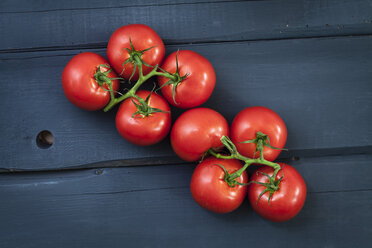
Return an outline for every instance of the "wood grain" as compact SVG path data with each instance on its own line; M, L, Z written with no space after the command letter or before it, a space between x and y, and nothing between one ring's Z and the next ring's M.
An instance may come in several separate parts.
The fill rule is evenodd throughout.
M230 123L236 114L245 107L258 105L270 107L283 118L289 131L286 147L290 149L291 153L283 153L282 157L323 155L334 154L372 152L372 132L370 126L370 118L372 111L372 85L369 81L372 77L372 37L347 37L343 38L326 38L270 41L262 42L242 42L173 46L167 46L167 53L180 49L191 49L201 54L210 60L216 71L217 83L211 98L203 106L213 108L225 116ZM1 104L6 107L0 114L0 129L2 139L0 143L1 168L17 170L36 170L78 167L88 164L113 160L131 160L153 158L167 163L166 159L174 156L168 140L151 147L139 147L128 143L118 135L114 124L115 110L109 113L83 111L75 107L67 101L63 93L60 80L63 68L72 56L82 51L65 51L14 53L0 54L0 67L2 71L0 98ZM55 135L55 142L50 149L39 149L35 143L36 135L43 130L49 130ZM184 110L173 109L173 121ZM90 50L104 55L106 50ZM177 162L172 158L169 163Z
M368 176L372 174L372 131L371 127L372 101L372 0L304 0L264 1L216 0L146 0L127 1L105 0L24 1L2 0L0 4L0 105L0 159L0 248L78 247L208 247L368 247L372 233L372 185ZM296 167L307 183L308 193L304 208L296 218L286 223L270 223L254 213L246 200L236 212L225 215L213 214L199 207L193 200L189 191L189 182L196 163L185 163L173 154L168 140L152 147L138 147L125 142L114 129L115 110L109 113L83 111L70 104L63 95L61 84L62 69L73 56L86 50L104 55L108 40L114 29L130 23L143 23L152 27L165 41L168 54L178 49L192 49L209 59L217 72L217 86L210 100L203 106L215 109L224 115L230 123L236 114L245 107L259 105L270 107L283 117L289 131L287 146L291 151L281 153L281 160ZM50 130L54 136L54 144L48 149L38 148L35 137L41 130ZM172 108L173 121L184 111Z
M53 245L53 247L115 247L125 245L125 247L166 247L170 246L185 247L209 247L210 243L215 247L237 246L247 242L252 246L269 247L296 247L300 242L302 247L312 247L316 244L334 247L361 246L368 244L372 232L368 225L372 220L371 210L372 186L365 176L371 174L372 155L356 155L354 156L337 156L305 159L291 163L303 176L307 184L309 193L304 208L296 218L286 223L271 223L261 218L253 212L247 201L235 212L225 215L214 214L204 210L194 202L189 192L189 182L194 166L190 164L183 165L154 166L55 172L0 174L0 196L5 199L0 206L1 247L41 247Z
M160 2L154 1L125 2L119 1L59 1L59 3L40 1L5 1L0 4L0 29L3 34L0 44L0 51L25 51L50 50L72 48L78 49L87 48L105 48L111 34L120 26L132 23L142 23L151 26L162 38L168 44L253 40L264 39L280 39L308 37L357 35L363 35L372 34L372 0L340 1L336 0L262 1L178 1L172 4L166 0Z
M241 2L238 0L155 0L144 0L128 1L108 0L104 1L94 0L82 0L78 1L70 0L60 1L54 2L33 0L25 1L4 0L0 2L1 13L12 13L35 12L44 12L62 10L100 9L113 8L145 7L148 6L176 5L180 5L204 3L229 2ZM22 5L19 5L21 1Z

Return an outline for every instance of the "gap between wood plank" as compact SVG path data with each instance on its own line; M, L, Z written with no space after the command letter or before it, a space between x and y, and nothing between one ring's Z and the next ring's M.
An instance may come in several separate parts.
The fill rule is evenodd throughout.
M330 191L320 191L306 192L309 194L327 194L338 193L342 193L359 192L367 192L372 191L372 189L358 189L356 190L346 190L334 191L336 190Z
M76 196L97 195L107 195L124 194L138 192L154 191L163 190L184 189L186 189L190 187L188 186L181 186L177 187L173 187L153 188L144 189L132 190L123 191L103 192L91 192L75 194L66 194L52 195L58 197L72 196ZM326 191L306 192L309 194L334 194L341 193L362 192L368 192L372 191L372 189L359 189L355 190L350 190L330 191Z
M250 39L230 41L229 40L209 41L198 41L182 43L183 42L170 42L164 39L164 44L167 46L197 45L210 44L220 44L218 43L224 44L233 43L256 42L274 41L287 40L315 39L330 38L337 38L368 37L368 36L372 37L372 32L367 34L352 34L354 35L344 34L327 36L327 35L299 37L270 38L260 39ZM83 50L98 49L104 49L107 47L107 43L89 43L87 44L81 44L70 46L58 46L44 47L12 49L4 49L0 50L0 54L13 53L41 52L52 51L77 50ZM6 60L5 58L0 60Z
M153 188L137 189L120 191L104 192L91 192L75 194L68 194L68 196L73 196L90 195L104 195L119 194L123 194L137 192L155 191L162 190L184 189L189 188L189 187L187 184L187 186L169 187ZM56 196L67 196L67 194L63 194L61 195L53 195ZM364 189L363 191L365 191Z
M47 12L66 11L70 11L91 10L97 10L108 9L129 8L150 7L172 6L181 5L193 5L204 4L225 3L233 3L240 2L255 1L253 0L233 0L229 1L213 1L191 2L170 3L152 4L147 4L131 5L113 6L107 7L77 8L53 9L45 10L23 11L10 11L0 12L0 14L15 14L34 13L43 13Z
M10 168L0 168L0 174L5 173L24 173L43 172L47 173L52 172L83 170L97 169L96 173L100 173L100 169L111 168L136 167L156 166L175 165L195 165L199 162L186 162L175 156L172 157L167 157L145 158L121 160L104 161L95 163L51 169L46 169L26 170ZM285 155L279 156L276 162L281 162L290 163L301 159L302 158L315 158L328 157L362 155L372 154L372 146L366 146L364 147L338 148L334 149L330 148L322 149L294 150L285 153Z

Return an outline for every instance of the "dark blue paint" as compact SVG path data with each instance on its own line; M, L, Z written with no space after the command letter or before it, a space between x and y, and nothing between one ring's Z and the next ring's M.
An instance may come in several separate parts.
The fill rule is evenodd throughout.
M289 156L318 155L318 149L322 155L333 154L338 151L348 150L352 153L359 153L359 147L372 147L372 134L370 126L372 109L372 89L370 81L372 77L372 37L344 37L342 38L329 38L252 42L220 43L212 44L167 46L167 53L180 49L191 49L201 54L210 60L215 69L217 77L216 87L210 99L203 106L213 108L225 116L230 123L238 112L246 107L258 105L270 107L282 117L288 127L288 138L286 146L291 151ZM149 147L141 147L133 145L122 139L116 131L114 119L116 110L109 113L97 112L88 112L77 108L68 102L63 93L61 85L61 72L71 57L81 51L57 51L51 52L17 53L0 55L0 66L2 74L1 104L8 106L0 114L0 119L8 121L0 122L0 132L2 137L0 154L3 159L0 167L5 169L30 170L52 169L74 167L110 160L129 160L155 157L162 159L166 164L167 158L175 156L167 139L160 144ZM43 129L52 131L56 142L48 149L39 149L35 143L36 135ZM173 109L173 120L184 111ZM104 55L105 50L90 50ZM18 68L23 68L22 73L18 73ZM283 152L284 157L289 155Z
M364 247L370 243L371 227L372 186L368 177L371 173L372 133L370 128L372 108L372 37L372 0L342 1L331 0L321 1L208 1L196 0L124 1L13 1L5 0L0 2L0 103L3 108L0 112L0 168L6 170L29 170L37 172L0 173L0 247L244 247ZM208 212L196 205L189 192L190 178L195 165L182 162L172 153L168 140L153 147L136 147L121 139L114 127L115 113L87 112L73 106L64 98L60 80L62 69L72 56L83 51L93 51L104 55L107 42L112 32L121 25L135 22L148 24L156 30L167 44L167 53L180 49L192 49L208 58L215 68L217 75L216 90L205 106L218 110L231 122L236 113L246 106L263 105L272 108L282 116L288 127L288 153L282 153L282 158L297 168L307 183L309 193L304 208L296 218L286 223L271 223L257 216L246 201L235 213L219 215ZM48 149L40 149L36 144L36 135L42 130L51 130L55 138L54 144ZM173 109L173 119L183 112Z
M4 174L0 175L0 194L4 200L0 206L1 247L88 247L212 247L225 247L229 244L235 248L241 245L267 247L303 247L326 246L335 247L362 246L368 244L372 233L368 225L372 220L370 208L372 201L372 186L365 176L371 174L372 155L360 155L356 156L341 156L306 159L291 163L304 177L309 191L304 208L296 218L286 223L272 223L261 218L253 212L247 201L235 212L224 215L214 214L203 209L194 202L189 191L189 184L194 165L181 165L119 168L96 170L87 170L45 173L34 173Z
M303 37L337 36L371 34L372 26L372 0L343 1L333 0L326 0L246 1L229 1L208 3L210 1L178 1L190 4L169 4L171 1L129 1L85 1L63 1L59 3L50 2L45 4L34 2L23 4L24 1L5 1L0 8L0 28L3 34L0 44L0 50L25 49L29 50L48 49L60 49L66 46L71 47L88 47L92 48L105 47L111 34L120 26L132 23L142 23L153 27L167 44L201 42L294 38Z

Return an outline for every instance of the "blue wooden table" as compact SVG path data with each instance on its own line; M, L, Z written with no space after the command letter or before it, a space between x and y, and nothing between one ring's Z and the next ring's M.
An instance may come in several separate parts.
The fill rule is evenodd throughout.
M358 247L367 246L372 235L372 88L372 1L301 0L291 1L158 0L118 1L20 1L2 0L0 4L0 101L2 108L0 112L0 198L0 247L243 247ZM106 57L106 45L111 34L119 27L131 23L143 23L152 27L164 40L167 54L180 49L189 49L200 53L210 61L215 68L217 80L213 95L203 106L212 108L223 114L230 123L238 112L247 106L266 106L277 112L284 120L288 129L287 152L281 153L280 160L290 163L303 175L308 187L308 195L304 208L296 218L284 223L272 223L261 218L251 209L247 201L235 212L224 215L214 214L203 209L194 202L189 191L189 183L195 164L182 162L173 152L168 139L152 147L138 147L123 140L116 131L114 121L116 109L109 113L84 111L75 107L66 100L61 87L61 74L65 65L74 55L86 51L96 52ZM47 149L36 142L38 133L47 129L54 137L54 143ZM172 109L173 122L184 110Z

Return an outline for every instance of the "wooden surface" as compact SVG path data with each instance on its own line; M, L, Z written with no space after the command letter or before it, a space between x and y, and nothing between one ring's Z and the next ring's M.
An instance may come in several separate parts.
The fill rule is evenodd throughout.
M291 156L301 156L305 151L307 156L317 155L322 148L323 155L342 149L350 153L359 153L361 149L372 151L372 131L368 117L372 112L372 89L371 85L372 71L372 36L358 37L321 38L293 40L281 40L258 42L242 42L168 46L166 51L170 53L177 49L191 49L205 56L214 66L217 77L216 87L212 96L204 106L212 108L224 115L230 123L236 114L245 107L258 105L270 107L283 118L288 127L288 138L286 147L291 150ZM115 111L109 114L89 112L77 108L70 104L63 94L60 81L62 70L71 57L81 51L64 51L30 52L1 54L0 67L5 69L2 75L4 82L21 82L17 85L4 83L0 95L1 101L5 104L12 102L15 98L23 101L10 104L0 115L1 120L15 113L19 116L1 124L0 131L3 137L0 154L4 162L0 168L7 170L35 170L83 167L87 164L110 160L130 160L128 164L132 164L133 160L156 157L165 163L174 156L168 140L152 147L139 147L126 142L117 133L114 122ZM55 144L49 149L39 149L35 142L36 134L45 129L49 130L55 135ZM174 118L183 111L174 109ZM105 50L92 50L105 56ZM24 68L22 74L18 73L19 68ZM23 156L16 156L21 149ZM282 157L288 157L289 153L283 153Z
M53 2L42 4L37 1L23 1L19 5L17 1L7 0L1 2L0 30L6 31L7 35L2 38L0 49L28 49L33 50L44 49L51 50L69 47L80 48L105 47L110 36L119 26L131 23L144 23L154 28L167 44L172 43L181 44L185 43L269 39L346 35L369 35L372 28L372 20L371 1L307 0L277 1L209 1L194 0L130 1L75 1L71 0L58 3Z
M0 114L0 171L0 247L219 247L248 245L264 247L345 247L367 245L372 234L372 184L368 177L372 172L372 1L185 1L59 1L7 1L0 1L0 67L1 77L0 102L3 108ZM288 129L287 151L280 158L296 167L305 178L309 192L305 206L298 217L286 223L276 224L264 220L255 214L246 201L237 212L225 215L217 215L203 210L193 201L189 192L189 182L195 164L185 163L175 156L169 145L169 139L150 147L137 147L123 140L116 131L114 121L116 109L109 113L82 111L65 100L60 79L63 68L74 55L84 51L96 52L105 56L105 47L112 31L127 23L143 23L152 26L165 41L167 54L179 49L188 49L198 52L210 60L216 71L217 83L212 96L204 105L222 113L230 123L236 114L245 107L259 105L270 107L284 119ZM40 149L36 143L36 135L43 130L50 130L56 140L49 149ZM184 111L172 109L173 121Z
M0 174L0 191L2 199L6 199L0 206L2 229L0 243L0 247L62 247L209 247L224 247L229 246L238 247L242 244L253 247L298 247L298 243L303 247L362 247L369 242L372 233L370 223L372 218L371 207L372 190L370 181L364 176L371 173L372 155L353 155L302 159L292 164L296 167L306 180L309 192L304 208L297 217L287 223L272 223L261 218L253 212L247 201L235 212L224 215L214 214L203 209L193 202L189 190L189 184L194 164L158 166L96 169L47 173L42 172L36 173Z

